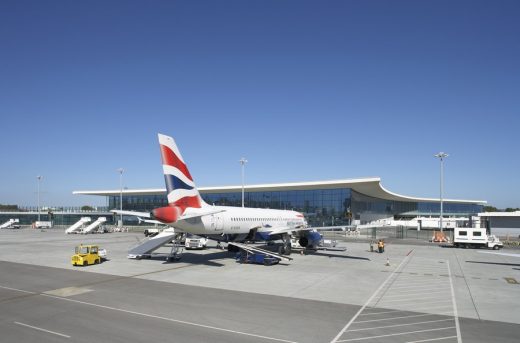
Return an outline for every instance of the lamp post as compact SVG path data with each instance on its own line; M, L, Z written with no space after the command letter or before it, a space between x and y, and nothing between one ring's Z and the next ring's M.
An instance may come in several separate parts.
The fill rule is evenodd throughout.
M38 182L37 183L37 198L38 216L38 221L40 221L40 183L43 178L43 176L39 175L37 177Z
M440 159L440 219L439 223L441 233L443 230L443 184L444 180L442 179L444 178L443 173L444 175L443 168L443 162L445 158L449 156L448 154L443 152L440 152L434 155L434 156Z
M122 184L122 178L124 170L123 168L120 168L116 170L120 173L120 212L120 218L119 225L117 226L121 227L123 226L123 222L122 205L122 189L123 191Z
M244 207L244 169L245 163L249 162L243 156L239 161L241 165L242 183L242 207Z

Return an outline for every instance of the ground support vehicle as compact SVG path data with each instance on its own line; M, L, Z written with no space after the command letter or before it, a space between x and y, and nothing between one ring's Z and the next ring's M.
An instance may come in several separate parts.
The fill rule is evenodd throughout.
M245 251L242 251L238 253L237 254L235 258L237 262L242 263L262 264L267 266L269 265L278 264L280 259L260 253L253 253Z
M107 259L107 254L108 256L107 250L103 248L99 248L98 250L98 254L102 261L108 260Z
M50 221L37 221L33 223L33 228L37 229L52 228L52 222Z
M489 249L497 250L502 248L503 244L496 236L492 235L488 235L486 228L454 228L454 246L466 248L471 247L485 247Z
M75 254L71 258L71 262L73 266L85 266L93 264L97 264L101 263L102 258L99 254L99 247L96 245L80 245L75 247ZM106 253L105 256L106 258Z
M205 249L207 245L208 239L206 238L190 234L186 234L185 243L184 242L185 248L186 249Z
M1 225L0 224L0 229L20 229L21 226L19 224L19 219L9 219L9 220Z
M145 237L153 237L159 234L162 231L158 228L152 228L148 229L145 229L144 232Z

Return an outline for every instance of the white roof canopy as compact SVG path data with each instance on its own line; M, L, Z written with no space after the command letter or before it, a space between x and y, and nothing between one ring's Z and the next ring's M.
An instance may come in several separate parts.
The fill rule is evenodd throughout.
M376 176L371 178L350 179L326 181L302 182L252 185L245 185L244 189L248 192L273 191L307 190L349 188L359 193L372 197L387 200L410 202L438 202L440 198L427 198L406 196L397 194L386 190L381 184L381 179ZM201 194L241 192L242 186L205 187L198 188ZM125 195L161 195L167 193L164 187L159 189L125 189L121 192ZM99 190L97 191L74 191L73 194L108 196L116 196L120 195L121 190ZM480 204L486 204L487 202L483 200L465 200L443 199L444 202Z

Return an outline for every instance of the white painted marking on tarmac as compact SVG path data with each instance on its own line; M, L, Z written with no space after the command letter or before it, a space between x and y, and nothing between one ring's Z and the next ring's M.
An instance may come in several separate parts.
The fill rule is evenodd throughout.
M93 290L87 288L81 287L66 287L64 288L63 288L47 291L43 293L53 295L64 297L79 295L90 292Z
M424 289L424 291L426 291L430 289L433 290L439 290L439 286L444 286L448 287L449 285L448 283L444 284L438 284L432 285L429 283L428 285L424 285L424 282L423 285L416 285L396 286L392 286L392 290L400 290L413 289L411 290L418 289Z
M374 312L368 313L360 314L360 316L375 315L380 314L384 314L398 312L404 312L401 310L393 310L391 311Z
M439 314L420 314L418 315L414 315L404 316L394 317L379 319L370 320L362 321L357 321L356 324L359 323L373 322L378 321L382 321L398 319L407 318L419 317L426 316L434 316Z
M383 335L373 336L358 338L337 341L340 342L357 341L362 340L373 339L377 338L394 336L410 334L435 331L446 330L455 328L455 325L450 327L431 329L420 330L407 332L398 333Z
M4 289L16 291L30 294L37 294L37 293L24 290L13 288L2 286L0 286L0 288L3 288Z
M451 290L452 301L456 327L457 337L457 339L458 343L462 343L458 314L453 285L450 266L448 260L446 260L449 278Z
M426 294L424 293L426 292L414 293L399 293L395 295L386 295L385 298L398 298L407 297L412 298L415 296L422 296L423 299L426 296L424 295L438 294L443 294L447 292L443 291L435 291L433 292L429 292Z
M67 338L71 338L72 337L61 333L60 333L52 331L37 327L22 323L18 322L14 322L15 324L26 327L34 329L40 331L52 334L63 337Z
M201 324L180 320L153 315L144 313L112 307L73 299L65 298L57 296L46 294L39 294L43 296L57 299L81 304L116 311L140 316L157 319L188 325L219 331L254 337L268 340L291 343L297 343L297 342L281 339L265 336L233 330L222 328Z
M412 341L406 342L407 343L418 343L425 342L436 341L450 339L458 337L456 336L446 336L448 337L443 337L428 339Z
M431 323L447 321L451 321L453 319L451 318L447 319L436 320L417 322L411 323L399 324L383 326L373 327L363 328L359 329L347 330L347 332L361 331L377 329L394 327L407 326L420 324Z
M384 304L396 302L399 302L403 304L411 303L413 304L426 303L430 303L432 302L437 303L441 301L439 299L431 298L425 298L425 296L420 297L404 299L398 299L386 300L386 296L385 299L379 302L378 306L382 307L386 307L385 306Z
M409 260L411 254L409 253L401 262L398 266L388 277L372 295L366 302L351 319L339 333L333 339L330 343L334 343L338 342L338 340L348 329L361 313L376 296L385 286L388 282L402 266L403 266L404 262Z

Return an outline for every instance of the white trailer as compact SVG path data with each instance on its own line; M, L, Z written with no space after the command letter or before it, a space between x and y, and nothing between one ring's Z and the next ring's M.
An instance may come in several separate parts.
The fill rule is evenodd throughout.
M34 227L35 228L37 229L52 228L52 222L50 221L37 221L33 223Z
M454 247L461 247L465 248L470 247L485 247L491 249L497 250L503 248L503 243L499 241L497 237L493 235L488 235L485 228L454 228Z

